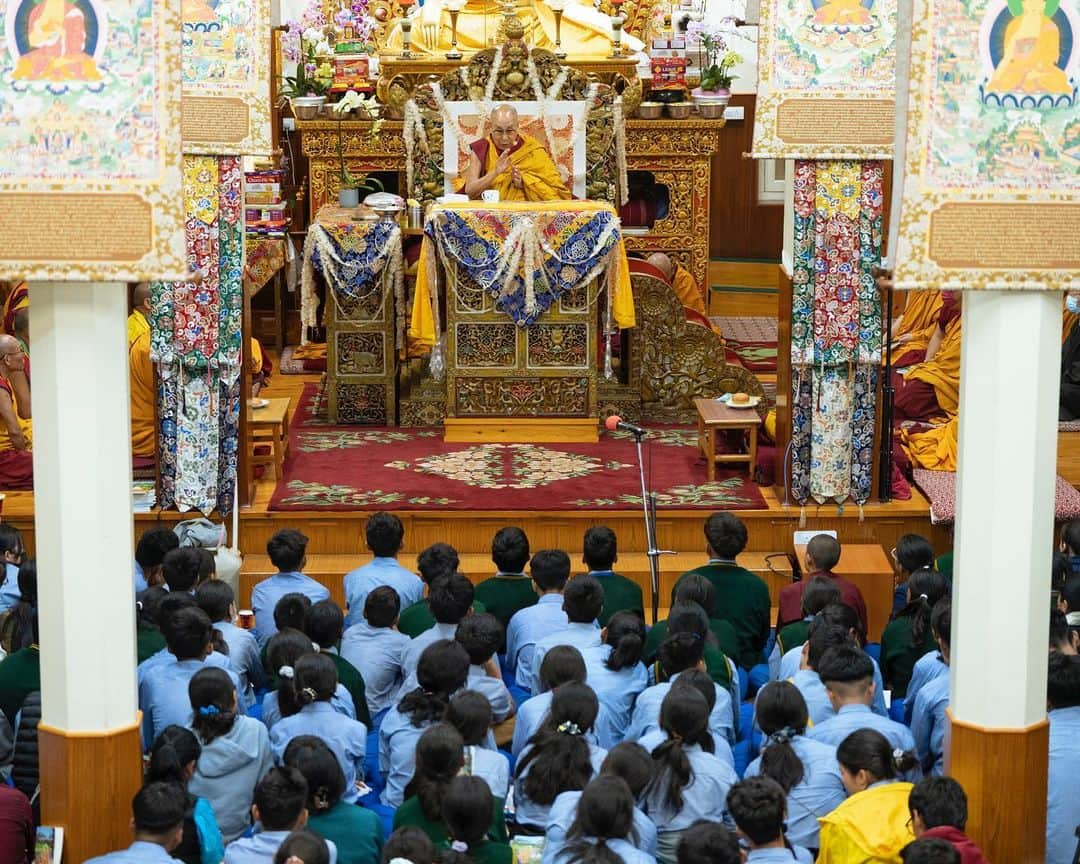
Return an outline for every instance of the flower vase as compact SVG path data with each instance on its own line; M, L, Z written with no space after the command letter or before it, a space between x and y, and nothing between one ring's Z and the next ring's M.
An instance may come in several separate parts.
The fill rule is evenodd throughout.
M340 208L352 209L359 206L360 192L358 188L344 187L339 189L338 198Z

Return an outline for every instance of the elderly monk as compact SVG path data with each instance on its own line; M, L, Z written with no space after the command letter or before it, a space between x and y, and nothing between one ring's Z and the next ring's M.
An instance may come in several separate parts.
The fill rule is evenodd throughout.
M31 490L33 485L32 420L20 416L20 399L13 380L22 376L24 354L18 341L11 335L0 335L0 489L13 490ZM28 390L23 398L29 402Z
M156 455L156 420L155 416L156 382L153 365L150 356L150 333L149 329L134 340L129 347L130 415L132 455L135 460L155 459Z
M664 253L658 252L648 256L647 262L664 273L683 306L692 310L703 316L707 315L702 294L694 278L687 269Z
M150 332L151 328L150 323L152 289L149 282L141 282L136 284L132 296L132 311L127 320L127 329L129 348L141 334Z
M484 191L495 189L503 201L542 201L567 200L572 197L558 169L542 145L531 137L520 133L518 112L512 106L503 104L491 112L491 134L470 144L470 160L463 179L459 178L458 189L473 199L480 198Z

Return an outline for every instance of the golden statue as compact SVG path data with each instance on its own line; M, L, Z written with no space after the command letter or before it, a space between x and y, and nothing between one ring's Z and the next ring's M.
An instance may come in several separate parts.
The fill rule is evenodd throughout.
M1069 94L1071 90L1066 74L1057 64L1060 50L1060 32L1050 16L1057 7L1059 0L1009 0L1009 9L1014 17L1006 27L1003 53L988 84L988 91L1000 93L1012 92Z
M873 23L869 10L863 6L861 0L830 0L815 10L813 23L819 25L837 25L864 26Z
M55 82L82 81L97 81L102 78L95 61L86 51L86 24L83 12L76 6L63 0L44 0L29 13L27 40L32 49L19 58L13 73L13 79Z

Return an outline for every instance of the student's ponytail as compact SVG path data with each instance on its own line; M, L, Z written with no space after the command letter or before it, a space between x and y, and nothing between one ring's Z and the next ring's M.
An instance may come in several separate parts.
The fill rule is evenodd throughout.
M933 605L949 592L949 585L944 576L936 571L928 569L921 569L912 574L908 581L908 589L911 599L899 613L898 617L911 617L911 637L913 646L921 646L930 634L930 618Z
M409 717L413 727L421 728L442 719L448 707L451 696L465 685L468 676L469 658L464 648L454 640L439 640L426 647L420 656L416 671L418 687L407 694L400 700L397 707L399 712Z
M612 649L605 666L612 671L618 671L636 666L640 662L644 648L646 631L644 623L640 616L630 611L620 611L613 615L607 625L606 642Z
M313 653L302 656L296 663L293 680L297 702L301 707L321 701L330 701L336 690L338 682L336 666L327 654Z
M794 738L805 733L809 720L807 707L803 696L796 686L786 680L768 683L759 693L755 707L758 724L766 737L762 749L760 766L761 774L774 780L788 793L805 777L805 766L792 745Z
M185 773L186 766L198 760L201 753L201 747L195 735L189 729L176 725L170 725L163 730L151 745L149 762L144 780L148 783L160 781L177 783L186 788L187 780Z
M685 745L697 743L708 731L709 711L704 697L693 687L680 687L669 690L662 703L660 715L660 727L668 736L666 741L653 750L652 756L656 767L654 777L649 789L649 796L661 796L663 806L679 811L683 806L683 790L693 781L693 770L685 749Z
M608 842L612 840L627 840L635 844L639 841L633 825L634 800L629 787L622 778L612 775L600 775L589 783L579 800L576 817L567 832L569 857L568 864L621 864L622 858L609 847Z
M209 744L217 738L226 735L232 728L236 720L237 696L233 681L223 669L216 667L205 667L196 673L189 683L188 690L192 711L192 727L201 739L204 746Z
M551 804L560 793L583 789L592 777L593 771L590 748L584 737L594 726L599 707L595 693L585 684L570 683L561 686L554 691L548 716L540 728L528 741L528 750L518 762L515 775L521 782L524 793L533 802L543 805Z
M914 769L919 761L914 753L893 747L885 736L875 730L863 728L849 734L840 744L837 749L837 760L849 773L855 774L864 769L875 782L891 780Z
M270 639L267 649L267 671L278 680L277 697L281 717L287 717L296 714L302 706L296 679L296 666L303 656L313 653L313 644L310 638L300 631L292 628L282 629Z
M441 854L440 861L444 864L474 864L474 859L469 854L470 849L483 843L491 824L494 810L494 799L486 781L481 778L472 776L458 776L449 784L443 797L442 806L443 821L450 850Z
M416 795L424 816L430 823L442 821L442 800L449 785L461 770L464 762L464 744L460 733L450 724L444 722L434 724L424 731L416 745L414 774L404 792L405 799Z

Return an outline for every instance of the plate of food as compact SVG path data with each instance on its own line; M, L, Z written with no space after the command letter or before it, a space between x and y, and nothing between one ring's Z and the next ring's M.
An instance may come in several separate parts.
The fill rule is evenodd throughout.
M269 404L269 400L264 398L251 398L248 403L250 408L255 409L266 408Z
M724 400L725 404L732 408L739 409L748 409L757 407L761 401L761 397L751 396L743 392L738 392L730 395L730 398Z

